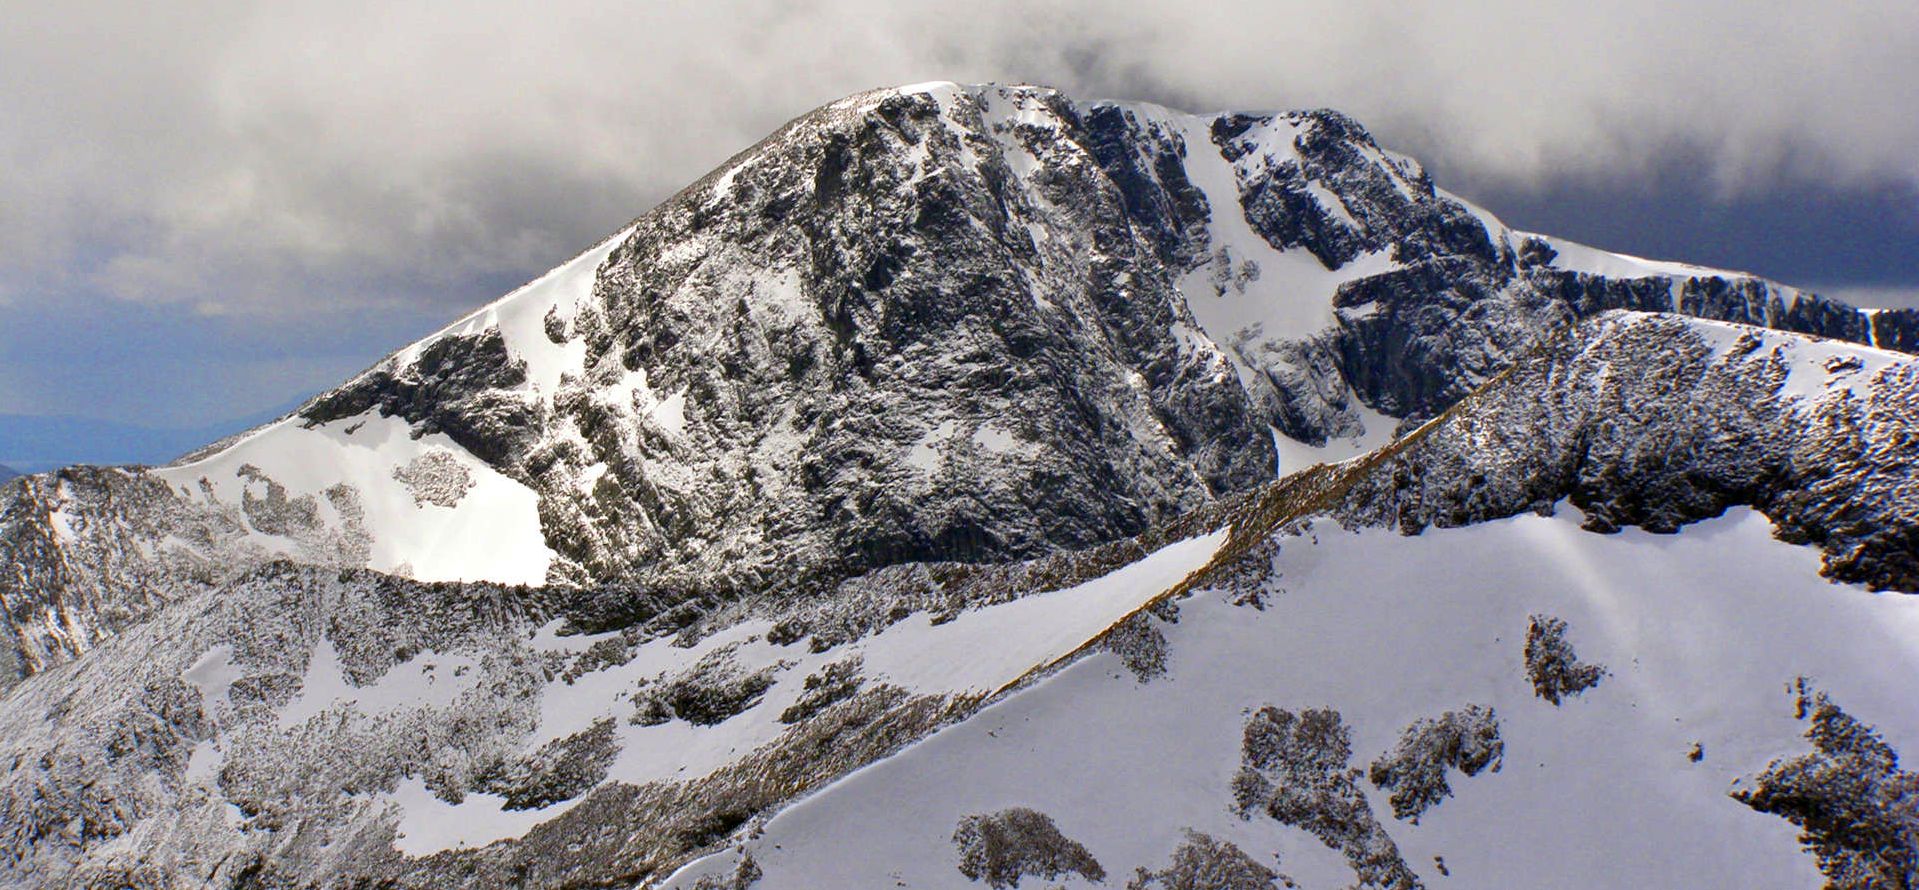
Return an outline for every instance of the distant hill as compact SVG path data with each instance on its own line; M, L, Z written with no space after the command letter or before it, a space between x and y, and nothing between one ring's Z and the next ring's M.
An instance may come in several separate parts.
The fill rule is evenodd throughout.
M0 482L14 477L20 475L18 472L4 465L0 465Z
M156 428L82 417L0 414L0 478L23 473L34 473L79 463L108 465L131 464L160 465L213 441L278 418L296 407L304 398L266 411L203 426L180 428Z

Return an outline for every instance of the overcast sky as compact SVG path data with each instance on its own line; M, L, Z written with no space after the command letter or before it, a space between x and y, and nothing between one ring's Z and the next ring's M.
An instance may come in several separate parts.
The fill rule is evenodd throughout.
M1919 11L1911 2L1487 2L1400 7L1378 3L1033 2L613 3L53 3L0 1L0 413L74 414L160 425L196 425L253 413L322 387L569 256L795 115L863 87L938 79L1046 82L1083 98L1146 98L1194 110L1335 106L1357 117L1388 145L1421 157L1439 181L1519 225L1635 253L1743 268L1872 303L1919 306Z

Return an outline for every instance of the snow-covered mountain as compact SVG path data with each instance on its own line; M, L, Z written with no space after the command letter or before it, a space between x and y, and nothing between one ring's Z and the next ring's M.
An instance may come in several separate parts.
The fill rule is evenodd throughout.
M372 569L427 581L626 583L724 599L772 584L801 590L876 566L927 560L988 561L1088 546L1128 535L1318 457L1376 443L1453 403L1552 330L1613 307L1676 312L1904 349L1919 341L1914 314L1865 312L1749 276L1624 257L1514 230L1435 187L1414 161L1386 151L1339 113L1186 115L1146 105L1078 104L1048 89L934 84L855 95L804 116L562 267L398 353L287 418L164 469L40 475L8 503L0 550L25 567L0 583L14 639L0 650L0 674L21 675L73 656L192 585L217 584L272 558Z
M47 885L606 886L666 880L780 886L966 886L1024 868L1180 885L1180 867L1283 873L1307 886L1538 883L1793 886L1912 863L1908 779L1850 731L1844 764L1805 763L1877 791L1823 797L1767 763L1803 750L1790 683L1826 757L1848 709L1905 743L1919 719L1893 679L1919 663L1911 601L1869 590L1919 591L1919 492L1912 481L1919 314L1859 310L1751 276L1621 256L1503 226L1333 111L1195 116L1139 104L1081 104L1045 88L930 84L855 95L800 118L583 254L268 425L160 468L75 468L8 481L0 492L0 601L8 615L0 662L0 881ZM1822 829L1835 806L1872 832ZM1822 859L1799 852L1791 824L1806 824Z

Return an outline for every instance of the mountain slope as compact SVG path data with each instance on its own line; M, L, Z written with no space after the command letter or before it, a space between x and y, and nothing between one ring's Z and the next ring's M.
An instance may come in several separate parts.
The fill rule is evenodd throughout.
M1660 315L1615 312L1576 327L1403 440L1357 459L1313 468L1195 512L1137 539L1010 566L919 565L884 568L799 600L773 591L727 604L626 599L633 591L411 582L377 574L277 566L172 605L75 664L33 677L0 702L0 758L21 764L0 785L15 872L87 887L184 872L301 885L369 880L394 886L607 885L656 880L808 791L827 788L749 845L773 886L904 871L936 887L963 883L941 844L971 807L1041 806L1114 869L1160 863L1183 826L1228 838L1321 885L1361 864L1432 879L1431 855L1486 876L1541 866L1489 842L1523 826L1548 856L1636 798L1666 801L1666 817L1592 847L1687 875L1725 863L1708 855L1735 835L1754 875L1811 875L1787 831L1726 795L1798 747L1785 685L1805 673L1902 743L1919 724L1883 673L1919 659L1910 600L1825 583L1812 550L1773 540L1766 520L1741 511L1675 537L1574 532L1627 518L1617 504L1697 506L1659 468L1692 458L1700 411L1754 410L1755 401L1814 417L1791 448L1807 480L1844 479L1914 434L1907 386L1917 361L1895 353ZM1330 705L1346 715L1361 768L1415 720L1478 704L1501 714L1508 772L1465 780L1416 828L1396 819L1385 790L1364 790L1373 814L1356 836L1232 817L1233 727L1266 702L1291 712ZM1553 705L1527 698L1523 621L1533 613L1569 620L1580 658L1608 666L1598 686ZM1034 714L1032 761L1003 777L980 775L969 795L919 794L911 771L950 757L962 777L1008 712ZM1163 807L1093 794L1066 778L1088 770L1120 776L1162 760L1178 790ZM853 855L868 793L914 800L923 819L895 819L897 842ZM1850 514L1848 528L1911 529L1912 493L1892 485L1879 514ZM1633 450L1628 472L1588 426L1598 417ZM1134 693L1103 652L1167 683ZM1598 859L1572 859L1565 886L1613 875ZM1752 487L1753 502L1790 518L1801 502ZM1593 796L1590 810L1546 807L1571 789ZM964 722L891 762L891 754L953 721ZM1430 522L1491 524L1402 536ZM1500 519L1557 504L1557 519ZM824 828L780 829L824 809ZM1704 745L1707 768L1685 759L1693 741ZM1743 335L1770 350L1731 350ZM888 761L835 786L848 769Z
M1401 421L1432 417L1550 332L1611 307L1672 311L1908 349L1918 329L1910 313L1868 313L1748 276L1615 255L1516 231L1436 188L1414 161L1381 149L1359 125L1336 113L1186 115L1147 105L1079 104L1048 89L934 84L860 94L806 115L556 271L403 350L286 419L182 463L129 477L82 471L9 491L0 545L23 569L0 583L19 673L68 659L183 590L223 581L277 556L436 580L631 584L721 600L773 584L799 590L879 566L929 560L990 561L1112 541L1270 478L1274 468L1379 443ZM109 504L113 520L59 524L71 505ZM154 533L187 514L195 535Z
M160 468L72 468L0 484L0 592L9 640L0 652L0 883L46 886L625 886L660 882L697 857L747 844L770 886L885 880L959 886L958 819L1031 805L1111 872L1170 867L1181 828L1199 829L1316 886L1437 884L1454 863L1475 881L1558 869L1568 887L1613 874L1572 846L1650 864L1652 884L1704 876L1726 843L1749 855L1723 873L1799 884L1814 878L1780 814L1817 822L1824 804L1766 761L1803 751L1784 686L1804 674L1904 745L1919 719L1882 677L1915 660L1909 601L1861 589L1919 590L1919 493L1911 482L1916 367L1908 313L1867 313L1751 277L1613 255L1501 226L1334 112L1191 116L1145 105L1080 105L1050 90L934 84L857 95L803 117L568 264L385 360L287 418ZM907 859L850 842L890 795L914 807L885 832ZM971 824L973 837L1045 823L1018 814ZM1130 775L1165 768L1110 794L1071 777ZM737 851L703 861L682 883L737 868ZM928 790L928 771L949 760L965 786ZM1807 686L1796 686L1807 718L1837 725ZM1594 842L1595 819L1645 819ZM1077 849L1047 836L1062 862L1085 868ZM1571 789L1591 812L1545 806ZM1845 835L1819 842L1871 860Z
M1578 511L1563 507L1556 517L1521 517L1409 537L1319 523L1280 540L1262 611L1213 589L1180 602L1176 622L1153 621L1164 640L1165 673L1142 681L1114 654L1100 653L782 812L736 846L684 871L666 886L691 887L701 875L730 875L743 850L764 874L755 890L841 886L984 887L962 875L954 832L964 817L1026 806L1050 816L1065 836L1084 845L1117 886L1137 868L1164 869L1188 828L1225 840L1308 888L1351 886L1359 880L1348 859L1305 825L1235 813L1234 783L1250 713L1269 704L1294 713L1331 707L1350 733L1351 766L1370 772L1418 722L1481 705L1495 717L1501 760L1473 776L1442 765L1450 793L1415 819L1395 818L1391 790L1359 780L1368 817L1392 841L1392 856L1424 887L1820 887L1821 874L1787 822L1749 809L1728 796L1777 759L1808 749L1787 686L1806 675L1904 751L1919 743L1919 710L1889 677L1919 668L1919 602L1824 586L1808 551L1775 541L1764 518L1742 510L1669 538L1635 530L1608 537L1582 532ZM1597 686L1556 706L1534 694L1523 651L1532 615L1563 618L1579 658L1609 669ZM1079 877L1040 885L1095 886Z

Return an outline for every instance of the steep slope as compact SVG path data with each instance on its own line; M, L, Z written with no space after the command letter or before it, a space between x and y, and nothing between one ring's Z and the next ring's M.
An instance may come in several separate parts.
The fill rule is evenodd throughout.
M1208 561L1226 536L1222 531L1173 542L1109 572L1039 565L976 579L879 578L841 591L821 614L813 646L793 634L809 620L772 601L692 633L612 632L558 636L574 604L495 585L425 585L376 574L274 566L176 603L80 660L32 677L0 703L0 757L14 764L0 779L0 883L51 886L171 885L189 881L328 886L363 880L419 887L630 883L666 871L754 814L895 749L1080 646ZM850 638L826 643L828 621L863 624ZM1064 570L1085 580L1050 585Z
M641 591L694 599L730 599L772 586L802 590L880 566L928 560L994 561L1113 541L1324 456L1352 453L1455 402L1550 332L1612 307L1671 311L1907 349L1919 341L1912 313L1868 313L1744 275L1627 258L1513 230L1436 188L1414 161L1381 149L1359 125L1333 111L1191 116L1147 105L1080 104L1044 88L933 84L854 95L800 118L568 264L391 357L286 419L159 471L61 471L0 495L0 600L8 615L0 684L73 656L180 595L228 581L274 557L425 579L590 585L618 578Z
M1307 469L1117 543L1014 565L916 564L884 568L799 597L773 589L738 600L694 601L622 587L521 589L279 565L173 603L79 661L33 676L0 701L0 847L0 879L66 887L179 882L416 886L602 886L660 880L699 853L745 842L771 886L865 885L894 872L913 886L962 885L949 842L961 817L1023 804L1045 812L1113 872L1163 865L1186 826L1226 839L1313 886L1354 881L1404 888L1446 869L1494 884L1523 872L1605 880L1629 867L1653 884L1685 883L1717 866L1767 885L1804 885L1813 873L1787 826L1726 796L1756 786L1768 760L1802 751L1785 686L1804 673L1901 745L1919 731L1919 717L1885 678L1919 661L1913 601L1821 582L1815 551L1776 540L1764 517L1740 510L1677 536L1581 532L1637 521L1662 530L1748 503L1773 513L1785 536L1824 544L1829 566L1895 566L1919 500L1891 467L1919 423L1910 386L1919 358L1796 335L1654 314L1614 312L1575 326L1401 441L1356 459ZM1406 758L1381 758L1393 788L1323 772L1292 776L1319 791L1276 811L1256 795L1234 816L1247 711L1269 703L1291 715L1332 706L1362 771L1418 721L1482 705L1497 715L1503 770L1470 778L1426 762L1418 732ZM1543 677L1578 677L1574 654L1527 656L1531 615L1567 620L1578 659L1608 668L1594 689L1554 686L1557 703L1536 699ZM1834 516L1827 479L1877 493ZM854 843L872 819L892 820L880 844ZM1413 802L1421 821L1393 818L1395 793ZM735 867L729 852L679 879ZM1799 428L1766 439L1739 438L1776 425ZM1702 442L1742 457L1710 460Z

